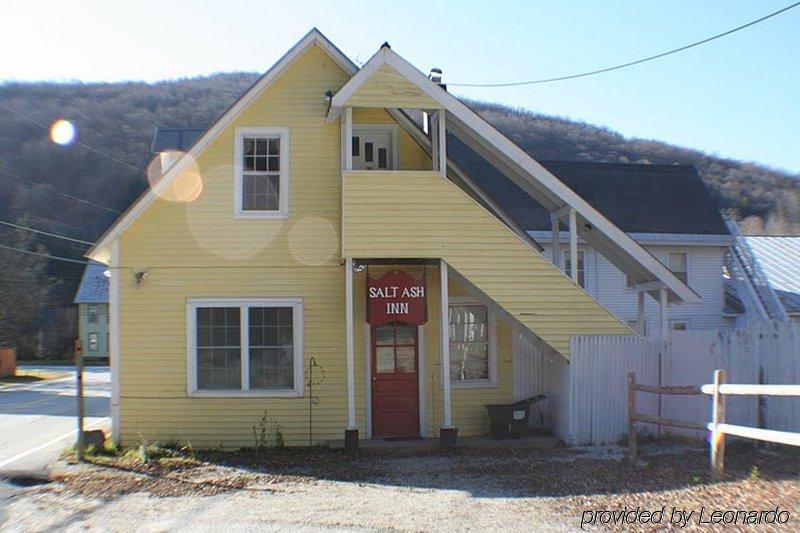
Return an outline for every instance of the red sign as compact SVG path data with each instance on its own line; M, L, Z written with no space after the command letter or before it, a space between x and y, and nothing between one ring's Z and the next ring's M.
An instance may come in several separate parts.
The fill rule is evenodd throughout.
M426 288L425 278L415 279L406 272L399 270L393 270L387 272L377 279L367 277L368 323L375 325L381 325L392 322L401 322L412 325L421 325L427 323Z

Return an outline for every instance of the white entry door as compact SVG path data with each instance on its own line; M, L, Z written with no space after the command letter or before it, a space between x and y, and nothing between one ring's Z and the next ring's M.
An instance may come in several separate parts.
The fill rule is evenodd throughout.
M353 163L354 170L394 170L393 157L392 135L391 131L385 130L364 130L354 129L352 141Z

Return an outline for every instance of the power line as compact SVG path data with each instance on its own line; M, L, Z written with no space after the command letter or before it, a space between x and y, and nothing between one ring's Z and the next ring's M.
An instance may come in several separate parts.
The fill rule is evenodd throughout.
M540 79L527 81L499 83L448 83L447 86L470 87L505 87L531 85L561 81L585 77L608 72L625 68L668 56L712 41L729 35L752 26L790 10L800 5L800 2L795 2L789 6L747 23L724 32L690 44L654 55L625 63L613 66L576 74L557 77Z
M108 158L120 164L136 170L138 172L146 174L146 171L130 163L115 157L103 151L93 147L81 141L76 139L75 143L93 152ZM23 119L31 122L46 130L50 130L51 127L38 121L29 116L0 103L0 108L1 108Z
M37 186L41 186L49 189L65 197L78 202L111 212L118 214L120 214L120 211L74 196L59 190L50 184L38 182L21 176L4 169L0 169L0 173L4 174L11 177Z
M12 247L0 244L0 249L4 249L21 253L39 256L51 259L74 263L83 264L87 264L90 262L85 261L62 257L40 252L37 252L20 248Z
M6 221L0 220L0 224L18 229L24 230L43 235L56 238L74 242L89 245L93 245L94 243L70 237L48 232L32 228L25 226L12 223Z

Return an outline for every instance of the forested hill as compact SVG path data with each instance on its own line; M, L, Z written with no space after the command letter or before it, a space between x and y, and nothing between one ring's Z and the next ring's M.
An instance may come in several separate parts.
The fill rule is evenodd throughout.
M178 127L208 127L258 76L253 73L229 73L157 83L0 83L0 219L92 242L144 189L154 128L158 125ZM473 108L533 156L544 159L673 164L691 164L696 166L723 209L739 220L745 220L745 230L754 233L800 233L800 193L797 178L756 164L718 158L696 151L655 141L627 138L602 127L482 102L469 102ZM82 265L50 261L37 266L28 264L26 272L21 272L20 254L0 248L0 295L6 302L29 297L25 287L41 282L46 271L51 277L52 294L40 296L39 309L49 297L61 306L71 301ZM81 258L86 245L23 232L0 225L0 244L27 248L71 258ZM58 118L67 118L77 125L80 142L64 148L49 141L46 127ZM0 344L3 336L4 314L20 309L0 310ZM18 324L25 318L16 317Z

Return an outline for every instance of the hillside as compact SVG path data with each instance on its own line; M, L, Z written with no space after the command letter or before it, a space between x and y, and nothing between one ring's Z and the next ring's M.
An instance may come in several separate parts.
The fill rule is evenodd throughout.
M181 127L204 127L212 123L258 76L252 73L226 73L206 77L151 83L11 83L0 85L0 221L24 221L26 225L92 242L118 215L108 209L122 211L146 186L145 170L149 160L153 130L158 125ZM695 164L722 208L744 223L745 230L754 233L781 233L800 232L800 190L795 177L752 163L723 159L656 141L626 138L606 128L483 102L469 102L473 108L533 156L546 159ZM38 279L45 281L49 275L62 283L46 282L51 288L50 294L38 295L38 308L68 305L79 278L82 265L42 260L44 264ZM22 243L51 254L79 259L87 246L40 236L23 238L17 231L0 225L0 243L7 246ZM0 266L5 270L0 282L0 298L32 298L18 280L30 281L20 269L19 254L0 249ZM49 142L46 129L3 108L9 108L45 126L62 116L76 123L80 141L96 150L77 144L64 148ZM57 190L108 208L104 209L64 197Z

